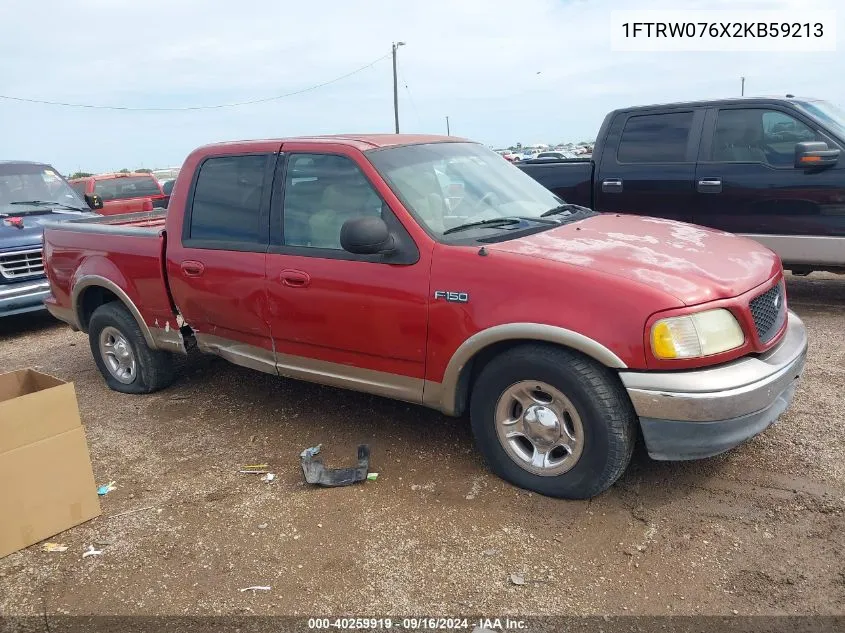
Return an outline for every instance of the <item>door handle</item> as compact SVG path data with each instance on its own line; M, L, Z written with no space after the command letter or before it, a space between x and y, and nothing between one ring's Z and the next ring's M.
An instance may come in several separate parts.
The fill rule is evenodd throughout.
M197 277L202 275L204 271L204 266L201 262L190 260L186 260L181 263L181 269L186 276L191 277Z
M290 269L281 271L280 278L281 283L289 287L298 288L307 287L310 283L310 276L306 273L302 271Z
M623 181L620 179L606 179L602 181L602 192L607 193L618 193L623 191Z
M710 178L708 179L700 179L697 183L697 190L701 193L721 193L722 189L722 182L720 178Z

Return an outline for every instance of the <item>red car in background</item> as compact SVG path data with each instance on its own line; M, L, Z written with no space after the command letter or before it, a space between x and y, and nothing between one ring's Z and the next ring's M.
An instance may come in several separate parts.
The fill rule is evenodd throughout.
M80 195L93 194L99 195L103 202L103 208L98 212L104 215L111 215L134 212L150 211L154 208L163 208L167 206L167 196L162 190L157 180L150 173L111 173L70 180L71 185Z

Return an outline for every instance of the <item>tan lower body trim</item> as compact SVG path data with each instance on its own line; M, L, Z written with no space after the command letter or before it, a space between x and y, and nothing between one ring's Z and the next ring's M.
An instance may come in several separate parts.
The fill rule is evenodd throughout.
M53 304L46 303L45 306L49 313L57 319L66 323L75 331L79 331L79 326L73 309L61 307Z
M773 250L781 259L787 268L792 265L845 267L845 237L760 234L743 234L743 236L754 240Z
M220 356L235 364L264 372L320 384L353 390L418 404L422 403L424 380L416 378L309 358L285 354L275 354L270 350L208 334L197 333L195 336L200 350Z
M267 373L277 374L273 351L209 334L196 333L195 337L199 351L217 355L235 364Z
M181 331L177 328L165 327L167 328L156 328L154 327L149 329L157 349L174 353L187 354L183 337Z

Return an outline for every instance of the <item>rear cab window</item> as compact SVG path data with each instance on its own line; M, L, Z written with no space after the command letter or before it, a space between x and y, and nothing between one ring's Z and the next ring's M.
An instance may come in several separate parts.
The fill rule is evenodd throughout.
M628 118L623 129L617 152L617 162L622 163L677 163L686 162L687 150L693 123L693 111L671 112L655 114L635 115Z
M95 181L95 193L101 197L103 201L122 200L142 197L161 196L162 192L158 184L152 176L121 176Z
M266 251L269 219L266 200L276 156L264 154L211 157L205 160L199 168L193 188L190 207L186 210L183 229L183 245L191 247L225 250Z

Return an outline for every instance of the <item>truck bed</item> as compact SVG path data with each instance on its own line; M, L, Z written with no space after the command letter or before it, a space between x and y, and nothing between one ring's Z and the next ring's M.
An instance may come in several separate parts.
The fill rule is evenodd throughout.
M164 272L164 256L166 244L165 222L166 210L77 219L61 223L46 223L44 233L44 252L47 274L51 284L52 296L47 302L74 315L84 314L84 309L79 308L79 301L84 302L85 294L77 291L88 281L95 286L103 286L114 294L125 293L124 304L131 304L149 327L154 327L157 321L162 323L173 319L173 312ZM85 330L86 324L81 322L81 328Z
M140 212L97 217L93 218L81 218L62 222L44 224L50 229L64 229L76 232L118 234L157 234L165 228L166 210L156 210L149 212Z
M592 208L593 204L592 196L594 164L591 159L567 159L565 160L541 160L527 161L516 164L519 168L566 202Z

